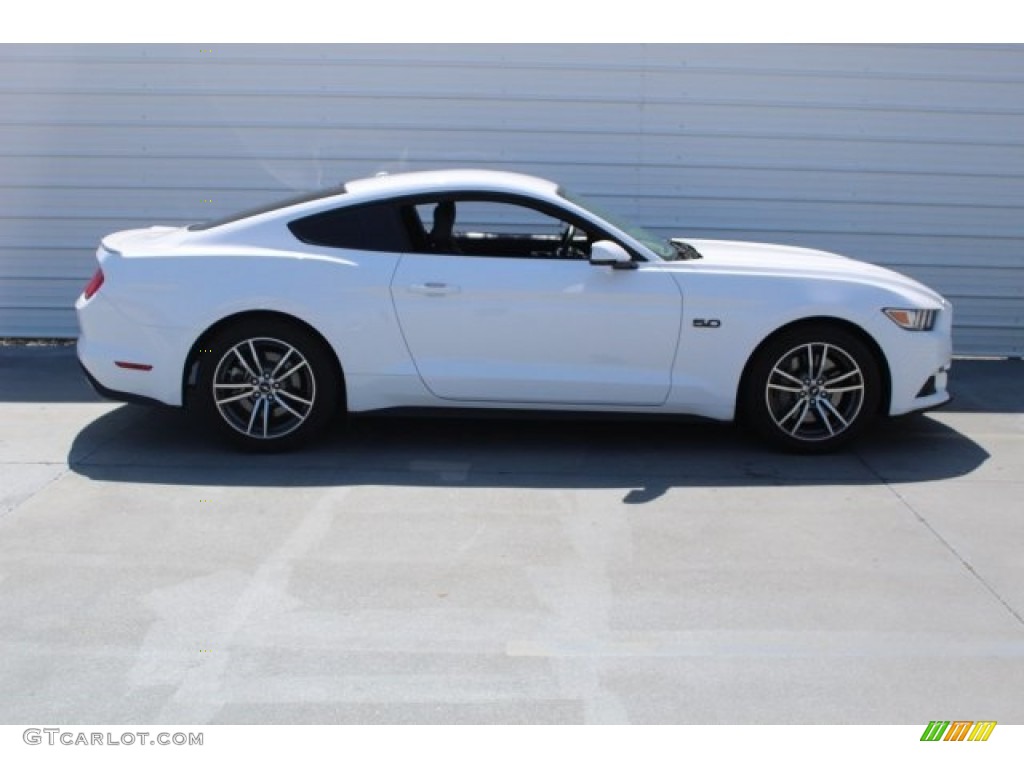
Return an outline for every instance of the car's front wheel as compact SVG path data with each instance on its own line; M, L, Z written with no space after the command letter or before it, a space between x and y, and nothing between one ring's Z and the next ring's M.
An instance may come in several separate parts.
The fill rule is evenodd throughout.
M755 355L746 379L741 404L744 416L753 428L772 443L789 450L804 452L824 452L836 449L857 437L877 415L881 398L882 381L874 355L857 336L839 327L796 327L769 340Z
M289 449L312 439L328 425L338 406L340 387L331 353L319 339L297 325L275 319L232 326L216 334L204 349L195 401L200 417L235 444L250 450L268 451Z

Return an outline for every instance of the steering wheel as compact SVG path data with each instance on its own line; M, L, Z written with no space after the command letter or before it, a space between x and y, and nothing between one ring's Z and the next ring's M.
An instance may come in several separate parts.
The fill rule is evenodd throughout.
M560 242L556 250L556 256L559 258L573 258L572 247L572 243L577 231L576 227L570 223L566 223L566 228L561 234Z

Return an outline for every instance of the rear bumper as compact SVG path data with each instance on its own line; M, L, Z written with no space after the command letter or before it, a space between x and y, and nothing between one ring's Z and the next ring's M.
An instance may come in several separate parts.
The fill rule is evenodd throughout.
M79 296L76 307L80 332L77 344L77 357L89 380L102 396L128 402L159 403L174 406L182 405L182 378L183 362L188 350L187 336L181 329L151 326L134 321L122 313L101 292L87 300ZM148 370L138 369L144 365Z
M98 394L106 399L121 402L143 405L168 407L167 404L153 398L128 392L118 391L105 386L98 381L89 371L81 360L78 361L82 372L93 388Z

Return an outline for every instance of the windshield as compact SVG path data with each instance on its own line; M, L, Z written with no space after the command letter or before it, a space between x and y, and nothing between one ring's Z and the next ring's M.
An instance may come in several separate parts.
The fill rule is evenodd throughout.
M669 240L659 237L639 226L625 220L615 214L610 213L578 194L561 188L557 191L561 197L585 209L596 216L606 221L641 243L663 259L674 260L678 257L678 252Z

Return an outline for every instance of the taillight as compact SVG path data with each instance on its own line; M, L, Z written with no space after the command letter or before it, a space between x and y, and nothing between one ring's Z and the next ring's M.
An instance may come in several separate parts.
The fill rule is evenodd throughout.
M98 268L93 276L86 285L83 294L85 299L90 299L101 287L104 281L104 275L102 269Z

